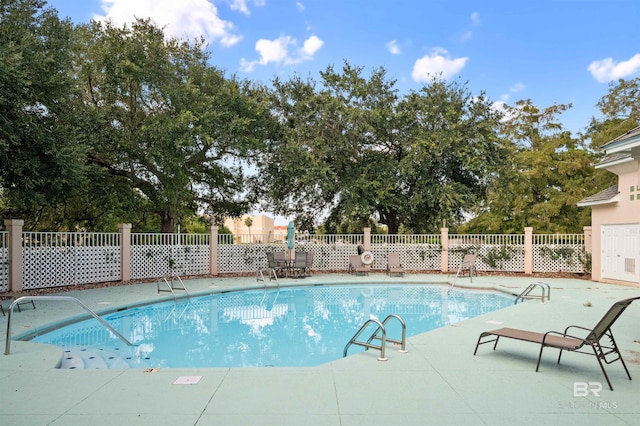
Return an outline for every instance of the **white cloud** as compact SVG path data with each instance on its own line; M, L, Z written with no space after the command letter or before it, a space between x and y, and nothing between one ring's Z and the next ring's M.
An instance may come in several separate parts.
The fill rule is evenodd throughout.
M464 41L470 40L473 36L473 32L471 31L465 31L461 36L461 40Z
M401 54L401 50L398 44L397 40L392 40L386 44L386 46L389 52L394 55L398 55Z
M498 104L500 104L502 109L504 109L504 104L511 98L511 94L513 93L517 93L525 90L525 85L521 83L517 83L509 88L509 92L504 94L500 97L501 101L495 102L494 103L494 108L498 109Z
M255 50L259 53L260 58L256 60L250 61L244 58L241 59L241 70L245 72L250 72L254 70L257 65L265 66L271 63L289 65L312 59L314 54L321 48L324 43L321 39L314 35L305 40L301 48L296 49L297 41L290 36L283 36L273 40L261 39L256 42Z
M297 6L299 12L303 12L305 10L305 6L300 2L296 2L296 6Z
M615 63L612 58L608 58L594 61L589 65L588 70L595 79L599 82L604 83L626 77L640 71L640 54L636 54L628 60Z
M479 25L480 25L480 17L478 12L473 12L470 17L472 24L476 26Z
M515 93L520 92L525 90L525 85L521 83L516 83L516 84L510 87L509 90L511 93Z
M218 11L214 4L206 0L139 0L135 1L127 0L102 0L103 15L93 16L98 20L111 20L118 25L134 22L136 18L149 18L157 25L164 28L167 35L182 38L187 37L191 39L203 37L209 42L218 41L224 46L229 47L239 42L242 37L234 32L234 24L218 17Z
M246 3L246 0L228 0L230 5L230 9L238 11L244 14L249 15L250 13Z
M443 49L435 49L432 53L421 58L416 61L413 68L412 75L413 80L417 82L424 82L436 77L442 76L442 78L447 79L456 74L463 69L469 58L466 57L451 59L447 51Z
M264 39L258 40L255 48L260 54L260 64L265 65L271 62L281 62L285 60L287 56L287 50L293 39L289 36L283 36L273 41Z
M229 4L230 9L242 13L246 15L250 15L249 9L247 5L247 0L226 0ZM266 0L253 0L253 3L257 6L263 6L266 4Z
M312 35L311 37L306 40L303 45L302 52L301 52L304 59L308 59L312 58L315 53L321 48L324 42L316 36Z

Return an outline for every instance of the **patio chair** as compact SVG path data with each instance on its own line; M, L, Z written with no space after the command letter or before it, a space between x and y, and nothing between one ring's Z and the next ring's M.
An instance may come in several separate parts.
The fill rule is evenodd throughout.
M286 261L286 255L284 251L279 251L277 252L273 252L274 259L277 265L282 266L286 266L287 262Z
M306 275L310 275L310 272L313 265L314 252L313 251L309 251L308 253L307 251L307 257L306 264L304 272Z
M471 282L474 272L477 277L477 271L475 265L477 254L465 254L456 274L456 279L462 274L466 271L468 271Z
M362 261L361 256L356 254L357 255L349 255L349 273L357 275L368 275L368 270Z
M538 372L544 347L556 348L560 350L557 362L559 365L563 351L570 351L595 356L611 390L613 389L603 363L610 364L616 361L620 361L630 381L631 379L629 372L615 341L611 330L611 326L632 302L640 297L636 297L619 301L613 304L592 330L587 328L574 325L567 327L564 332L550 331L543 333L534 332L510 328L503 328L481 333L474 351L475 356L479 345L494 342L493 349L495 350L500 337L510 338L540 344L540 350L535 371ZM571 328L588 332L585 338L568 334ZM590 346L594 353L584 352L579 349ZM488 340L482 341L484 337L496 337ZM601 342L606 337L605 341Z
M304 272L307 266L307 262L308 254L307 252L300 252L296 251L293 265L292 266L292 272L296 277L300 278L304 278Z
M266 253L268 261L268 268L270 275L270 279L273 278L278 279L278 273L284 274L286 277L288 270L287 264L285 260L276 260L276 253ZM285 252L282 252L283 257Z
M405 270L401 265L399 255L396 253L389 253L387 257L388 258L387 263L387 273L389 276L394 275L404 276Z

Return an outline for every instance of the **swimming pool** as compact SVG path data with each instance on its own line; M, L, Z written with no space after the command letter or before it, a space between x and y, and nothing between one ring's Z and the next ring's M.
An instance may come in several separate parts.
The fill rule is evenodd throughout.
M341 358L345 345L364 323L371 318L382 320L389 314L400 315L407 325L407 337L512 305L514 298L500 293L464 290L450 290L450 286L426 285L359 284L347 286L332 285L218 293L177 302L163 302L125 310L105 315L104 319L136 346L128 347L94 319L78 322L32 338L35 342L53 344L64 348L65 354L61 368L189 368L291 366L315 366ZM402 335L399 322L392 321L387 324L387 337L397 339ZM352 346L348 354L356 353L364 348Z

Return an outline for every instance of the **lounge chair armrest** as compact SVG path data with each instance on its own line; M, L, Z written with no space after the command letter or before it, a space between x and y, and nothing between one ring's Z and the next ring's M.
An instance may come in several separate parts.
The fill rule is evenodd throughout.
M562 337L575 339L577 340L584 341L584 338L571 335L567 334L565 330L565 332L553 331L549 331L544 334L542 343L544 344L546 340L548 335L552 334L554 335L558 335Z
M591 329L580 326L574 325L570 325L572 326L568 326L565 330L565 333L567 333L569 329L575 328L589 332L590 332L593 330Z

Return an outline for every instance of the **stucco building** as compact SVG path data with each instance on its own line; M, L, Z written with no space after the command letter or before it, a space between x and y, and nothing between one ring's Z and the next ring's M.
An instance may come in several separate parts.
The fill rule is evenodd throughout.
M227 218L224 223L224 226L228 228L237 240L238 242L245 243L272 242L278 238L274 236L274 219L268 216L261 215L250 216L246 215L239 218ZM246 220L249 216L252 222L250 228L246 224Z
M618 178L618 184L580 201L577 206L591 207L592 211L592 279L603 282L640 284L640 126L603 145L603 149L607 155L604 160L595 166L616 174Z

